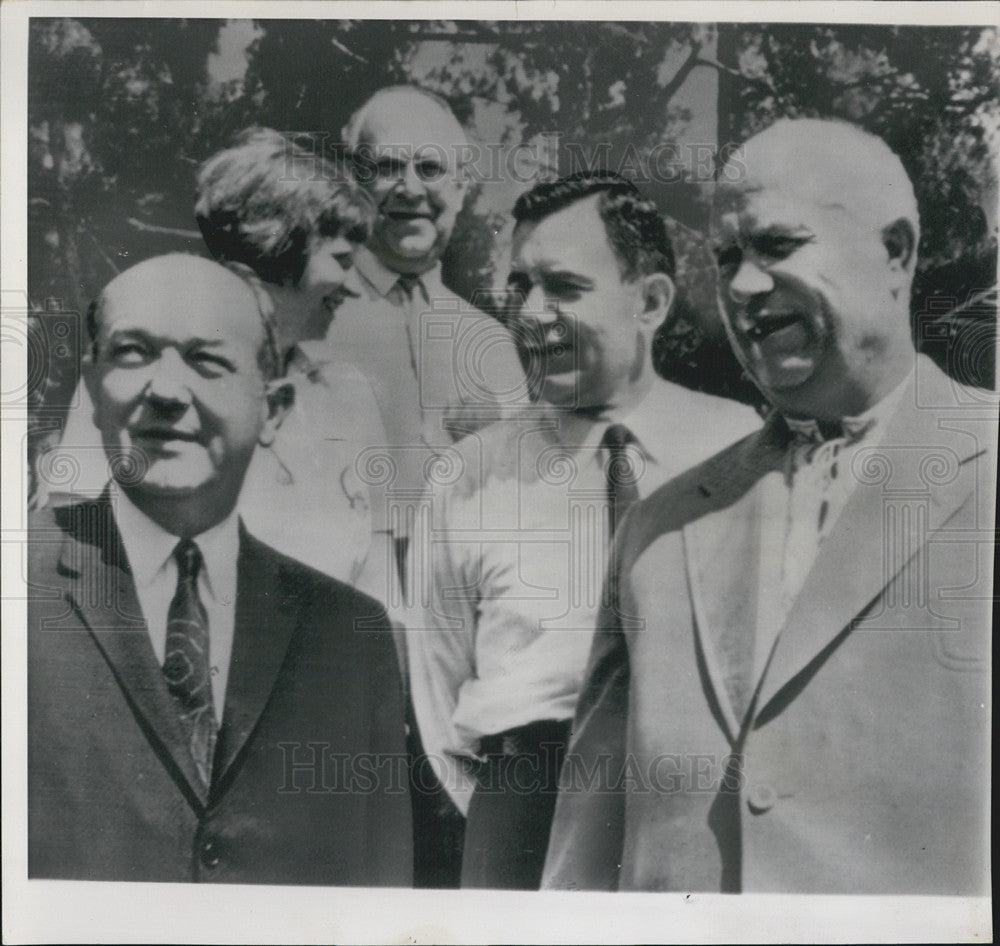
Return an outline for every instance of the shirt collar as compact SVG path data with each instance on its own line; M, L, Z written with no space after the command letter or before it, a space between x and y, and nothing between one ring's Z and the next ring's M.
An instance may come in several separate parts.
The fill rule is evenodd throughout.
M294 385L297 373L307 376L312 380L322 367L333 359L334 354L330 345L325 339L314 339L306 341L301 341L290 351L286 364L287 369L282 381Z
M669 447L669 411L684 410L681 405L665 405L677 386L656 377L644 399L624 410L614 410L597 417L571 411L557 412L555 416L559 417L558 438L563 445L581 450L598 450L608 427L616 423L624 424L632 434L638 447L646 459L656 463L662 462Z
M162 528L139 509L113 480L109 488L117 524L134 580L139 587L148 587L166 567L180 539ZM214 596L234 594L237 556L239 547L238 517L234 509L222 522L193 538L202 554L204 574L207 588Z
M366 246L360 246L355 253L353 262L354 268L372 287L379 295L386 297L397 283L401 274L390 269ZM429 298L433 298L443 286L441 279L441 266L438 262L434 267L419 276L427 292Z
M913 370L911 369L897 387L882 399L866 411L856 416L845 416L841 418L838 425L850 440L858 440L864 437L870 439L874 436L881 436L881 431L886 421L894 412L906 388L912 384ZM795 418L782 415L784 420L790 431L801 439L820 442L824 439L820 431L821 425L813 418Z

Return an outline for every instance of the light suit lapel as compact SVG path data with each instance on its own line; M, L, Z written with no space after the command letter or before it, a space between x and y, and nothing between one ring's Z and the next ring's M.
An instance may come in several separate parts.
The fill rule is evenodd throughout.
M759 579L759 552L762 507L759 483L764 477L781 475L784 453L785 434L781 423L771 420L755 438L707 463L699 480L699 489L711 508L683 527L684 545L699 653L714 692L714 698L731 743L736 744L739 739L753 682L752 675Z
M829 535L825 538L800 593L795 598L776 644L773 661L764 678L756 710L759 716L781 691L854 625L856 620L937 531L943 527L968 497L974 484L962 472L962 466L977 450L968 436L939 426L940 412L915 407L912 389L906 391L878 446L859 448L850 470L858 482ZM936 464L941 475L932 471Z

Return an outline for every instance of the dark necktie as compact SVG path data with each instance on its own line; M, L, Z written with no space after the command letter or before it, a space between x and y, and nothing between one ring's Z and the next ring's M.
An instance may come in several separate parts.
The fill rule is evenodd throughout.
M638 469L626 449L627 445L636 443L635 437L624 424L611 424L606 430L602 439L602 445L608 452L606 471L606 483L610 517L610 528L612 537L626 510L638 499Z
M414 302L416 301L415 294L422 302L424 294L424 287L420 276L413 274L403 274L398 277L397 284L407 300Z
M163 671L170 692L175 702L198 771L206 787L210 784L212 763L218 729L212 693L209 657L209 630L207 613L199 597L197 579L202 563L202 556L196 544L191 539L182 539L173 552L178 566L177 589L168 609L166 647Z
M396 283L402 300L406 331L409 345L411 366L414 376L419 380L421 376L421 334L420 317L425 308L424 301L424 289L420 276L411 274L403 274L398 279Z

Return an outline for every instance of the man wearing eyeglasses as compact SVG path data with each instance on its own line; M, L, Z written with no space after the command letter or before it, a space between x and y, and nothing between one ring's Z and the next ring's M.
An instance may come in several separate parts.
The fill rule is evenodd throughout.
M414 86L394 86L376 92L350 119L343 133L357 181L374 197L378 215L371 239L357 254L348 285L358 296L343 302L326 336L341 356L359 366L371 382L383 416L394 476L389 488L424 489L428 456L502 415L504 407L524 401L523 372L508 330L443 286L440 259L448 245L468 189L466 135L443 99ZM396 538L405 540L408 532L400 525Z
M435 470L434 458L458 439L500 418L526 399L523 371L508 329L452 292L442 282L441 257L448 246L469 185L465 161L469 145L464 131L443 99L415 86L392 86L376 92L352 116L342 132L357 181L375 198L377 217L370 241L356 253L345 287L353 294L338 309L325 338L339 356L362 370L376 395L387 437L359 459L359 473L402 500L393 508L372 511L392 531L404 590L416 569L405 567L413 525L406 506L422 494ZM416 766L413 775L417 853L415 875L416 886L457 886L462 820L424 761L412 725ZM418 633L419 617L407 620L411 633Z

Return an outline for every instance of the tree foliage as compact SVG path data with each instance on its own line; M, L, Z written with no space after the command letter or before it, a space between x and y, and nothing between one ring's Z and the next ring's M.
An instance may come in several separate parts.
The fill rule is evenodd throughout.
M311 134L318 146L332 147L351 112L375 89L395 82L418 82L444 95L477 141L494 148L473 189L445 262L446 281L468 299L478 289L503 283L512 201L533 179L599 163L633 173L669 218L677 241L682 295L674 320L656 341L661 370L684 383L752 399L717 328L715 273L702 238L709 194L704 172L673 147L689 141L695 108L678 93L696 71L718 77L718 95L697 106L718 119L719 141L738 140L781 115L840 115L879 132L903 157L917 187L924 222L917 310L964 298L995 281L996 221L982 212L996 197L991 138L998 126L996 34L981 29L669 23L309 20L253 21L243 69L222 80L208 67L232 25L220 20L32 18L29 55L29 294L38 305L49 297L78 312L117 271L152 254L173 250L202 251L191 210L197 165L250 123ZM49 401L65 404L74 368L64 379L56 370ZM513 170L504 157L527 145L531 161Z

